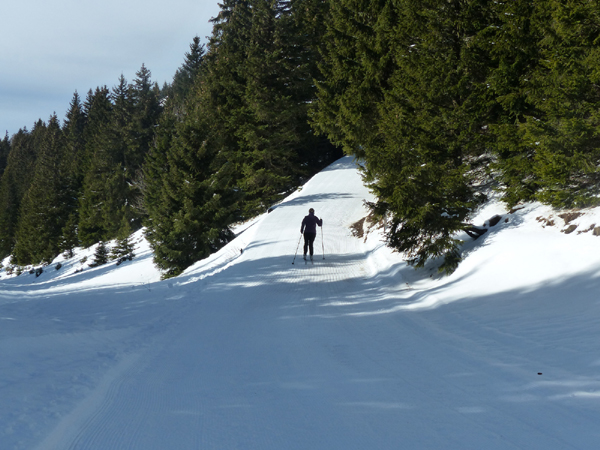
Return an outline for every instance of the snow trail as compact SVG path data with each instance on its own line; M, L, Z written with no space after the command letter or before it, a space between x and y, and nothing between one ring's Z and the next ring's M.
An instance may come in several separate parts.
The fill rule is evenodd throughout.
M428 269L417 273L401 264L401 258L384 247L375 231L365 240L352 237L349 227L367 214L362 200L371 199L351 159L345 157L322 172L215 255L194 265L178 278L137 287L107 287L64 296L52 294L52 286L45 288L44 301L12 281L11 290L30 294L31 300L0 305L0 316L27 323L28 312L41 328L40 337L69 348L58 339L67 335L84 342L78 350L71 350L60 360L68 367L65 375L36 374L33 358L42 353L29 342L19 343L14 331L4 334L8 340L34 355L21 361L33 381L14 382L21 393L40 380L59 386L57 393L43 388L33 391L46 400L64 399L48 414L24 409L24 402L12 398L10 405L21 410L21 417L0 416L7 448L70 449L443 449L592 449L600 440L600 386L597 321L600 316L598 297L600 258L586 254L588 270L550 285L540 274L534 289L525 289L516 283L499 286L512 272L463 271L443 280L428 277ZM292 265L302 219L311 206L324 221L325 261L321 253L321 234L316 237L314 266L299 259ZM516 230L509 226L479 242L470 255L496 248L493 241ZM73 371L89 381L80 389L65 395ZM91 362L112 347L105 365L95 368ZM36 431L33 438L15 431L20 424ZM54 314L64 325L46 324ZM473 291L472 284L489 286L488 290ZM35 325L21 331L28 340Z

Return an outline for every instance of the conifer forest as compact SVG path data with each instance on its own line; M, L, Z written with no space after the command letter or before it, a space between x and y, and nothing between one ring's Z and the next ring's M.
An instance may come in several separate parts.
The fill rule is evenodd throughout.
M224 0L207 43L195 36L171 82L159 87L143 64L131 83L121 75L113 87L99 86L81 96L76 91L64 117L51 116L0 140L0 259L12 254L10 263L19 266L44 264L78 247L116 239L126 254L131 233L143 227L154 252L154 261L166 277L174 276L235 238L230 227L264 212L345 152L362 160L364 180L378 199L369 205L373 219L385 222L388 245L404 253L410 264L420 267L430 258L442 258L441 270L451 273L461 261L457 231L479 232L469 217L494 192L511 207L535 200L563 210L600 204L600 0Z

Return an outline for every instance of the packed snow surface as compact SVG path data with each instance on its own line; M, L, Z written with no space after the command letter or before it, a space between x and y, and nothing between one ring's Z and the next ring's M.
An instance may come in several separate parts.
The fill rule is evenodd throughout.
M365 225L363 237L354 237L350 227L368 214L363 200L372 200L351 158L343 158L323 171L270 212L238 229L239 236L221 251L189 268L181 277L163 281L152 263L152 254L140 231L134 237L137 247L134 261L89 268L94 249L79 249L73 259L59 258L41 274L0 275L0 448L53 450L84 449L276 449L461 449L593 449L600 445L600 238L592 232L600 220L598 209L564 220L548 208L534 203L511 213L494 200L479 211L474 223L481 226L496 214L502 219L476 242L464 235L464 261L451 277L438 276L435 261L416 271L382 244L382 230ZM310 206L325 222L315 241L315 264L303 261L300 225ZM576 230L567 234L567 226L577 225Z

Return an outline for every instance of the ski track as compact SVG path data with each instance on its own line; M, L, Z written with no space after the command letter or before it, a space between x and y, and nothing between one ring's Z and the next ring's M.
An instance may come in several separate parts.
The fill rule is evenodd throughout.
M407 288L402 272L380 277L371 257L381 244L350 237L349 226L367 214L360 201L371 198L349 158L343 159L309 181L303 188L257 222L220 253L192 267L177 279L155 284L147 293L161 300L152 304L152 320L127 337L129 352L123 353L92 389L37 442L38 450L182 449L582 449L600 441L597 425L600 409L596 402L577 401L565 394L570 380L588 381L593 389L600 389L598 378L570 372L568 368L554 366L548 346L558 345L559 352L576 352L567 340L546 343L547 333L517 325L527 322L504 305L505 320L489 318L491 308L466 301L453 306L380 314L386 307L407 307L422 299L423 292ZM315 241L315 263L303 263L301 242L294 266L292 262L302 218L311 206L325 222ZM541 369L552 374L545 385L534 375ZM124 294L122 302L132 307ZM584 326L594 327L592 318Z

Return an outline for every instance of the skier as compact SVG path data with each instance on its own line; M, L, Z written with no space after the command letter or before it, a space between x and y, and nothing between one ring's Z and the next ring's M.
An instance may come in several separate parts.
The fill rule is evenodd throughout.
M313 256L314 252L313 248L313 244L316 237L316 227L317 225L321 227L323 224L323 220L314 215L314 209L310 207L309 213L303 220L301 226L301 235L303 232L304 238L304 260L307 261L307 251L311 252L310 253L310 260L313 261Z

